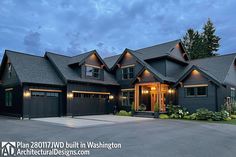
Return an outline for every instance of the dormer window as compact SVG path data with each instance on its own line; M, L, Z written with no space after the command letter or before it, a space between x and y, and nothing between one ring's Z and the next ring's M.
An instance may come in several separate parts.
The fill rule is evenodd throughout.
M98 67L86 65L86 77L90 77L99 79L100 77L100 68Z

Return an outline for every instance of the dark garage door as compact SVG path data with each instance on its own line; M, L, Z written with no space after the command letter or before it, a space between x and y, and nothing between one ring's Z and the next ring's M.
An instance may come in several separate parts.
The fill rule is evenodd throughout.
M59 115L59 93L51 92L33 92L32 90L31 95L30 112L30 117L34 118L35 117L55 117Z
M109 95L91 94L86 94L74 93L74 97L72 107L72 111L74 115L90 115L105 114L109 113L111 109L109 107L108 99Z

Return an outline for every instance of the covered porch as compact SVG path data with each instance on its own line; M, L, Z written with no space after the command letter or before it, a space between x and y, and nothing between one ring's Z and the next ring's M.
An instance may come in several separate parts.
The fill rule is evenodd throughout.
M135 109L136 111L140 111L141 108L145 110L142 111L153 112L154 112L155 105L158 104L159 108L159 112L166 112L166 106L172 98L173 93L174 95L174 90L170 88L168 84L163 84L159 82L152 82L148 83L136 83L135 86L135 100L134 98L135 105Z

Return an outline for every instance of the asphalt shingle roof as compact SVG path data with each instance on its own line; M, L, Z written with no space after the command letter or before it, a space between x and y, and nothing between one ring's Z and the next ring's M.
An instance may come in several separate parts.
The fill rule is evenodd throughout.
M50 64L49 61L42 57L25 54L8 50L6 50L6 54L15 70L21 82L34 83L44 84L59 85L63 85L63 84L62 80L58 77L56 73Z
M102 80L97 80L85 78L81 78L78 73L69 66L70 63L71 65L71 61L72 57L66 56L64 56L48 52L47 51L46 56L48 56L55 65L66 80L82 82L87 82L101 84L118 85L118 84L114 77L105 70L104 71L104 81Z
M225 80L230 67L234 60L236 56L236 53L234 53L230 54L224 55L212 57L202 59L198 59L190 61L190 64L192 64L204 70L208 73L212 75L218 80L222 83L224 83Z
M110 57L107 57L103 59L106 64L108 67L108 68L112 68L113 66L116 62L120 56L121 54L113 56Z

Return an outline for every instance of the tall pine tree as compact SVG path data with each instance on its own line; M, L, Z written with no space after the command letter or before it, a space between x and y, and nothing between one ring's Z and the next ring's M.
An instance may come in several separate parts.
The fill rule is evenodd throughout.
M214 56L216 55L216 51L218 51L219 45L220 47L219 42L220 38L219 37L215 35L215 28L212 22L208 19L207 23L204 25L202 34L197 31L192 30L194 29L188 29L187 32L183 38L183 44L184 44L187 51L188 52L191 59L205 58L206 57Z

